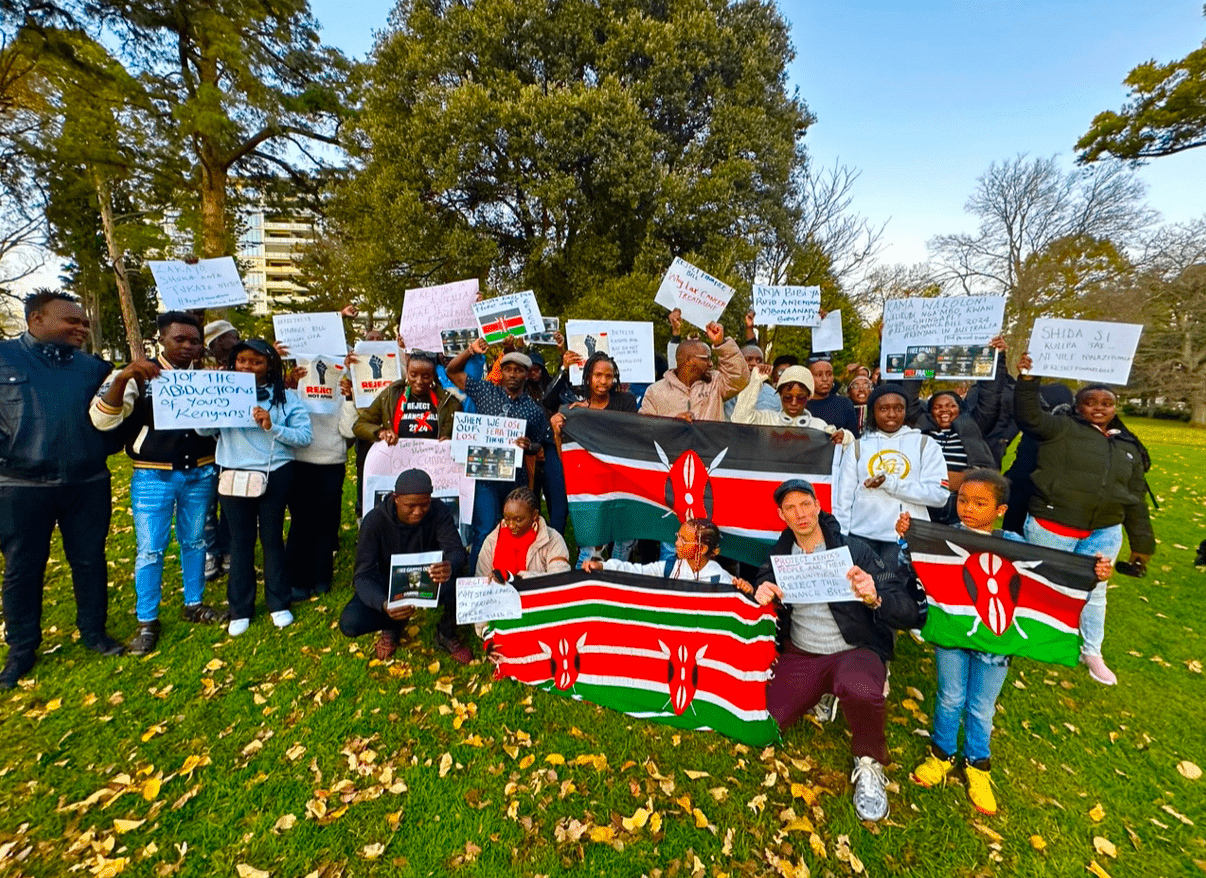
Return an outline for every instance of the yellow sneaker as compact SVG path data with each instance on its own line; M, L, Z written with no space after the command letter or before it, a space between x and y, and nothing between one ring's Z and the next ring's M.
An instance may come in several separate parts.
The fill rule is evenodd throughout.
M969 764L965 769L969 798L977 810L983 814L992 815L997 813L997 805L991 784L991 775L989 770L978 769Z
M944 759L931 751L927 758L915 768L909 777L913 782L923 787L928 788L945 783L946 777L954 766L954 759Z

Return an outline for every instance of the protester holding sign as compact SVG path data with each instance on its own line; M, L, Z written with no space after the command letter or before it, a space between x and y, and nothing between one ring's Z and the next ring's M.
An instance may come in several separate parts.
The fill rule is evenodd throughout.
M690 340L680 343L675 352L676 367L646 390L640 409L641 414L697 420L724 421L723 401L735 395L749 382L749 368L735 342L725 337L723 327L714 321L704 328L712 349L704 341ZM718 368L712 369L712 350L720 357Z
M404 379L392 383L378 394L368 408L361 410L353 428L356 437L369 442L383 441L392 446L401 438L447 439L452 435L454 413L462 409L460 400L439 384L436 371L437 363L429 356L414 351L407 360Z
M205 580L205 522L216 489L215 441L192 430L156 429L150 385L162 370L191 369L204 355L201 325L195 316L182 312L168 312L157 317L161 354L153 361L138 359L112 375L106 392L94 400L89 413L94 426L103 431L122 431L126 438L125 449L133 464L130 493L137 548L134 570L137 628L127 648L134 656L154 652L160 636L159 610L161 601L164 557L175 517L184 595L182 617L186 622L207 624L221 620L221 613L203 603Z
M375 631L380 632L375 648L376 656L384 662L395 654L404 625L414 612L414 606L387 607L392 559L395 555L442 551L443 561L428 568L432 582L439 586L439 603L444 609L436 630L435 643L463 665L472 660L471 651L457 638L455 588L448 585L461 575L466 565L465 551L451 513L442 501L432 498L433 487L430 477L422 470L410 469L399 474L395 482L395 490L365 515L359 535L353 579L355 593L343 610L339 622L340 631L347 637L356 637Z
M822 604L804 604L782 608L781 623L791 634L767 686L767 708L784 731L797 722L829 692L837 696L852 735L854 806L860 820L883 820L889 812L883 766L891 761L885 737L885 704L886 662L894 657L894 629L908 629L920 623L919 605L906 593L901 576L888 570L872 549L856 537L844 537L835 519L820 509L812 484L795 478L781 483L773 495L786 526L770 555L805 554L847 546L854 564L845 575L857 600ZM770 560L759 571L755 598L762 606L783 598Z
M533 492L521 486L507 494L501 523L485 538L477 561L476 576L489 577L500 582L510 582L519 574L539 574L571 571L566 543L561 535L550 527L540 513L539 503Z
M1088 385L1076 393L1072 417L1044 413L1039 402L1039 378L1028 374L1033 364L1028 353L1019 360L1019 377L1015 386L1014 413L1019 427L1039 440L1037 466L1031 477L1034 489L1023 531L1028 542L1076 553L1116 558L1122 547L1123 527L1131 543L1130 562L1144 567L1156 549L1146 501L1146 450L1117 416L1115 392L1102 385ZM1081 614L1082 658L1093 679L1105 685L1115 685L1118 679L1102 659L1106 602L1106 586L1095 588Z
M284 544L284 517L293 475L294 449L311 443L312 435L309 414L294 392L285 388L283 363L275 349L261 338L238 342L230 353L229 369L255 376L260 404L252 412L257 426L240 428L197 428L202 436L217 436L216 460L221 470L218 489L223 515L229 524L231 557L227 593L231 617L227 633L237 637L248 629L255 605L255 547L258 534L263 551L265 598L273 622L279 629L291 624L290 590L285 573Z

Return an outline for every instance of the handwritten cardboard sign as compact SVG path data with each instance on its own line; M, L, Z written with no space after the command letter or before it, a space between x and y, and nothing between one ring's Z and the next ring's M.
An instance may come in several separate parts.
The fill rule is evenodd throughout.
M777 286L754 284L752 288L752 306L757 324L768 326L801 326L816 327L820 322L820 286Z
M398 554L391 555L390 577L386 607L390 609L405 606L424 608L433 608L437 606L440 586L433 582L429 570L430 566L441 563L443 559L442 553L438 551L433 552Z
M490 344L498 343L509 337L522 337L532 333L544 332L544 325L534 293L530 290L519 293L499 296L473 303L472 308L483 338Z
M451 442L429 439L401 438L393 447L383 442L375 442L366 454L364 466L364 495L362 499L362 509L365 513L379 502L378 491L392 492L397 475L408 469L418 469L428 474L433 484L433 496L444 497L457 496L462 522L471 520L473 508L474 482L464 476L464 463L453 459Z
M811 346L813 353L839 351L844 347L843 331L840 310L829 312L812 331L812 342Z
M358 341L355 346L354 352L357 358L352 367L352 377L355 405L359 408L367 408L381 391L402 376L401 356L396 342L382 341Z
M887 300L884 306L880 369L886 379L899 379L903 376L908 347L935 345L985 345L1001 331L1006 298L999 296L948 296L932 298L913 297Z
M273 323L276 342L285 345L292 356L305 355L313 356L324 355L342 358L347 354L347 345L341 315L336 311L293 314L273 314Z
M226 307L246 304L249 299L240 277L233 257L220 257L200 260L193 265L179 260L147 261L154 278L159 298L165 310L184 310Z
M630 321L570 320L565 324L569 348L582 354L584 358L589 357L587 339L595 338L595 349L606 350L618 366L621 382L652 383L655 379L655 369L653 344L654 332L652 322ZM571 382L581 383L581 369L576 367L576 374L571 371ZM605 347L598 347L602 338L607 338Z
M734 293L733 288L682 259L676 257L662 280L655 297L655 302L670 310L680 308L684 320L699 327L705 327L707 323L719 320Z
M398 333L403 337L408 348L433 352L442 350L441 330L449 326L458 327L472 326L475 322L473 304L479 294L479 281L475 278L431 287L408 289L405 294Z
M463 464L470 446L513 446L516 439L524 436L527 422L523 419L463 412L455 412L453 418L453 433L451 443L451 454L454 459Z
M845 574L854 566L848 547L842 546L835 549L806 554L772 555L771 560L777 584L783 592L783 602L787 604L805 604L858 601Z
M1032 374L1075 379L1118 385L1126 385L1143 325L1067 319L1042 318L1035 320L1028 348L1033 362Z
M297 365L306 370L304 376L299 380L297 393L304 406L311 412L322 414L333 414L338 412L343 400L339 385L346 372L342 359L321 356L313 358L297 357Z
M258 405L254 375L224 370L185 370L169 369L151 381L152 405L156 429L165 430L193 429L197 427L255 427L255 422L251 414L252 409Z
M518 619L522 617L522 603L518 591L510 585L492 582L486 577L464 577L456 579L456 596L457 600L456 617L458 625L491 622L502 619Z

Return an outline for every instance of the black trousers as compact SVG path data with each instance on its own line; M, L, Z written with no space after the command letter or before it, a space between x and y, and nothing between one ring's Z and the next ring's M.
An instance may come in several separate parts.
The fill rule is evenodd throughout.
M347 637L357 637L374 631L389 630L399 634L411 620L398 621L391 618L380 608L370 607L361 600L358 594L353 594L341 614L339 622L340 631ZM443 613L436 627L440 633L449 637L455 637L457 632L456 617L455 578L440 587L439 603Z
M7 640L12 654L33 654L42 642L41 625L44 578L53 530L58 524L71 574L77 608L76 623L84 643L93 643L105 634L108 600L105 544L111 517L110 477L107 471L102 478L76 484L40 487L0 486L0 547L5 559L2 595Z
M266 493L256 498L220 496L222 512L229 522L230 536L231 568L228 576L227 595L232 619L248 619L253 616L256 596L255 551L257 530L263 553L265 597L269 613L289 609L291 594L285 575L284 517L292 481L294 462L289 462L270 473Z
M330 585L333 579L334 555L338 548L346 464L316 464L294 461L292 485L287 503L291 522L285 551L287 584L292 588L313 593L317 585Z

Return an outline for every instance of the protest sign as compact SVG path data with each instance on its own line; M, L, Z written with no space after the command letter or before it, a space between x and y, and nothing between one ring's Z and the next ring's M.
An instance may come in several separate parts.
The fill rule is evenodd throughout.
M783 594L783 604L808 604L853 601L859 600L845 574L854 566L848 546L842 546L835 549L805 554L772 555L770 559L775 573L775 579Z
M233 257L218 257L190 263L178 260L148 261L148 265L154 278L158 295L164 310L182 310L218 308L245 304L250 300L241 280Z
M526 421L522 419L463 412L455 412L453 418L453 433L451 443L451 454L456 461L463 464L466 460L466 454L469 446L513 446L516 439L525 435Z
M395 381L400 380L402 373L400 352L395 342L381 341L359 341L355 346L354 352L357 360L352 365L352 377L355 405L359 408L367 408L381 391Z
M156 429L163 430L193 429L199 427L252 427L257 426L250 412L258 405L254 374L222 370L193 370L165 369L151 382L152 406Z
M509 337L519 337L544 331L544 324L533 291L526 291L520 293L504 295L472 303L472 308L483 337L491 344L498 343Z
M440 331L441 344L443 353L449 357L453 357L467 349L480 334L477 325L458 329L446 329Z
M824 352L841 351L844 346L841 311L830 311L812 331L812 342L811 346L813 353Z
M947 345L943 346L911 346L906 349L904 377L910 379L935 378L941 380L990 380L996 375L997 350L987 345Z
M405 294L399 327L399 332L409 349L433 352L442 350L441 330L446 327L468 327L475 323L473 304L479 293L479 281L475 278L431 287L408 289Z
M347 345L340 313L332 311L294 314L273 314L273 325L276 342L287 347L291 355L325 355L342 359L347 354Z
M621 382L652 383L655 379L655 371L653 345L654 331L651 322L630 321L568 320L566 324L566 331L569 348L587 356L585 339L592 337L598 339L606 335L606 349L620 371ZM581 383L581 368L571 373L571 382ZM576 338L583 339L581 348L575 347L572 341Z
M521 463L523 450L518 445L482 445L470 444L466 450L465 474L468 478L478 480L514 482Z
M365 513L379 503L384 493L392 492L398 474L409 469L418 469L428 474L433 483L433 496L447 499L456 496L462 521L469 522L472 516L474 485L464 474L464 464L453 459L451 442L428 439L400 438L393 447L381 441L373 444L365 456L362 510Z
M527 335L526 340L529 345L534 345L555 346L558 344L557 335L560 329L560 318L556 317L542 317L544 330L541 332L531 333Z
M753 284L752 289L752 309L755 313L755 320L758 325L771 326L801 326L816 327L820 322L820 286L776 286ZM840 348L825 348L820 350L839 350Z
M680 308L684 320L701 328L719 319L734 293L732 288L693 265L676 256L662 281L655 297L655 302L670 310Z
M333 414L338 412L343 398L339 386L341 379L347 374L341 358L337 360L329 357L320 357L311 358L297 357L297 365L306 371L298 383L297 392L301 401L310 412L322 414Z
M490 581L488 577L463 577L456 580L456 595L457 599L456 620L458 625L481 623L487 623L500 619L518 619L522 617L522 602L518 591L510 585Z
M1028 349L1033 363L1032 374L1052 377L1067 378L1118 385L1126 385L1143 325L1066 319L1040 318L1034 322Z
M949 296L932 298L911 297L886 300L884 304L880 367L884 379L902 379L908 347L921 346L970 345L983 346L1001 332L1006 298L999 296Z
M437 606L440 586L433 582L429 569L433 565L441 563L443 559L442 551L401 554L391 555L390 577L386 609L392 609L404 606L422 608L433 608Z

